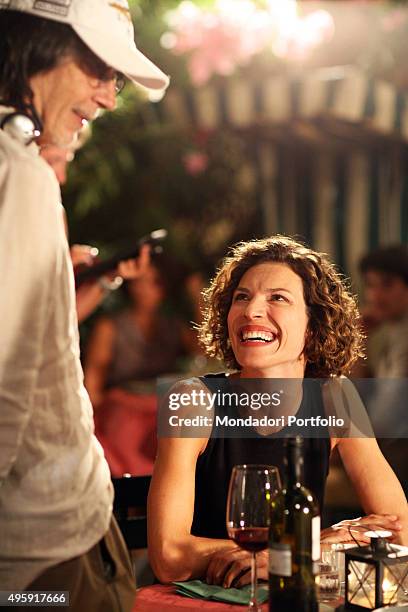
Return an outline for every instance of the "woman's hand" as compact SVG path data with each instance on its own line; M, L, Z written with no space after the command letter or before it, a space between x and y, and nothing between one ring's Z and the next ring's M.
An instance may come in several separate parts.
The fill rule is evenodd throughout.
M370 537L365 534L369 531L385 530L391 532L392 535L388 538L391 542L397 539L402 527L398 515L380 514L371 514L366 516L351 520L344 520L328 528L321 531L321 540L322 544L345 543L356 541L361 544L366 544L370 542Z
M321 543L324 544L357 542L361 544L366 544L370 542L370 537L364 534L370 531L386 530L393 534L388 538L391 542L396 539L402 528L398 515L389 515L372 514L352 520L345 520L321 531ZM206 577L207 583L221 585L225 588L233 586L238 588L250 583L251 577L251 560L252 554L238 547L231 549L225 549L214 553L207 568ZM268 550L256 554L258 578L262 580L268 580Z
M141 246L139 256L133 259L126 260L119 263L115 274L120 276L126 280L131 280L139 278L146 272L149 266L150 262L150 246L147 244Z
M243 550L237 546L233 549L226 549L214 553L207 568L206 577L207 584L213 584L222 585L224 588L235 587L239 588L251 582L251 565L252 553ZM268 580L268 550L260 551L256 556L257 564L258 579L264 580Z
M70 248L70 254L72 262L74 268L79 265L83 264L84 265L91 266L94 262L95 257L98 255L98 249L89 245L74 244Z

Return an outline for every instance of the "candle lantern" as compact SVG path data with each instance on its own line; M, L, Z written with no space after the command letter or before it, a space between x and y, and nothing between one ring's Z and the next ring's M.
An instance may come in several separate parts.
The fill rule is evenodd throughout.
M372 537L370 545L346 550L345 555L345 610L365 611L390 606L395 606L399 604L408 603L408 549L391 545L382 538Z

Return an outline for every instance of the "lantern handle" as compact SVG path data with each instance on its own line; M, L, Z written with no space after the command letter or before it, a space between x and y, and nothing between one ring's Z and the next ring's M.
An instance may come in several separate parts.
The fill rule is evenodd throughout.
M350 524L349 526L348 524L348 530L349 534L353 541L359 548L363 548L364 546L361 544L359 542L354 536L352 532L352 527L354 526ZM356 526L355 524L354 527Z

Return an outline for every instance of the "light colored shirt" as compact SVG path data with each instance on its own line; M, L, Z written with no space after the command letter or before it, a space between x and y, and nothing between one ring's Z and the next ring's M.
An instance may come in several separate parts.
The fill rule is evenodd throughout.
M113 493L109 470L101 448L93 434L92 408L84 385L80 361L73 273L60 207L59 186L51 169L39 155L36 145L25 147L0 129L0 331L0 589L23 589L48 567L86 552L108 531L111 516Z

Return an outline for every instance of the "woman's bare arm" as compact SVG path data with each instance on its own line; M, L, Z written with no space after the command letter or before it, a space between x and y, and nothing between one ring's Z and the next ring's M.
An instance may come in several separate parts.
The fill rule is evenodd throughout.
M241 549L230 540L198 537L191 534L194 511L196 465L199 455L205 450L211 431L211 427L203 427L198 433L201 438L176 437L162 437L159 441L159 448L148 499L148 529L149 557L153 570L160 581L165 582L202 578L211 584L222 584L226 587L233 585L241 586L250 582L251 553ZM176 384L169 392L168 400L173 393L188 393L194 390L198 392L203 388L203 384L198 378ZM267 579L268 563L267 555L263 552L257 555L258 574L260 578ZM192 405L177 411L178 418L196 416L198 408ZM204 406L204 414L213 415ZM170 408L162 402L161 409ZM175 436L175 430L170 431Z
M107 374L107 370L111 362L113 343L115 335L115 328L113 322L109 319L105 317L100 319L96 324L88 344L84 369L85 385L95 409L101 402Z
M401 528L395 533L395 540L401 544L408 545L408 509L406 497L400 484L392 469L382 454L375 438L345 438L338 441L338 449L346 471L358 495L363 508L367 514L386 515L390 516L396 515Z
M394 541L407 542L408 513L407 502L400 483L378 447L365 407L353 382L345 377L329 379L323 387L323 397L327 413L344 419L346 427L338 438L332 438L332 447L337 446L345 469L355 489L364 510L368 515L357 520L345 521L322 531L322 542L338 542L351 541L355 538L363 542L369 541L364 534L364 528L369 529L369 525L375 525L392 532ZM350 534L350 523L354 529L354 533Z
M192 536L190 532L193 518L195 489L195 472L198 455L206 443L206 439L186 438L162 438L160 442L148 499L148 535L149 557L154 573L160 581L166 583L178 580L186 580L204 577L209 563L215 552L236 549L232 541Z

